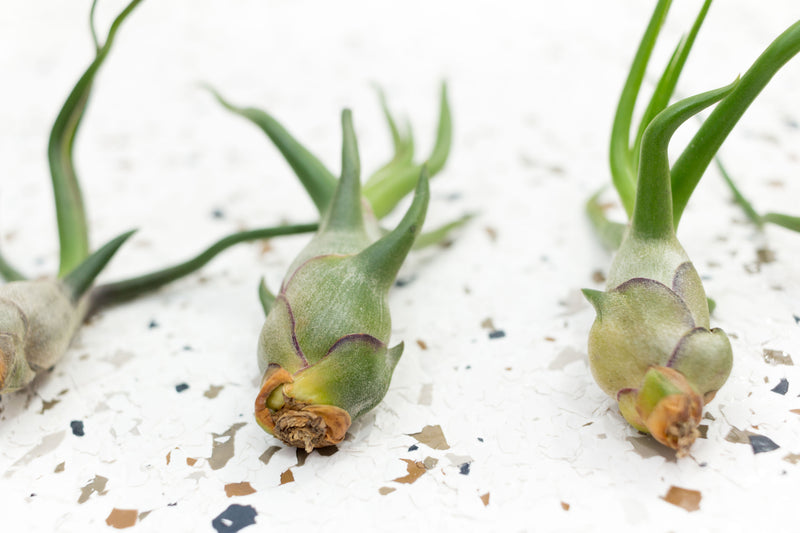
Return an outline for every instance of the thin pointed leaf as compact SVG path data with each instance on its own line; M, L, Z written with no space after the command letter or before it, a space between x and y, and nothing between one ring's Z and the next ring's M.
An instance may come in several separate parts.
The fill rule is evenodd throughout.
M602 188L588 200L586 206L586 212L593 228L602 246L607 250L612 252L618 249L623 239L627 226L621 223L612 221L606 217L605 212L599 201L600 194L602 193Z
M377 181L368 182L364 188L364 195L371 205L376 218L381 219L391 212L402 199L415 188L422 165L404 165ZM449 104L446 84L442 84L440 100L440 111L435 144L427 163L429 176L432 177L442 169L449 155L452 139L452 119Z
M650 57L662 25L671 4L671 0L659 0L641 40L622 91L616 112L612 128L609 155L610 167L614 186L629 217L632 215L635 197L636 181L636 169L633 165L634 156L631 150L630 141L632 118L636 102L644 77Z
M764 222L768 222L796 232L800 232L800 217L777 213L770 212L763 215L762 219Z
M279 150L299 179L311 198L320 214L324 213L332 198L337 184L337 179L317 158L294 138L279 122L266 112L252 107L243 108L235 106L222 97L215 89L209 86L205 86L223 107L236 114L248 120L262 130Z
M93 0L90 10L89 17L89 24L91 36L95 47L97 53L101 47L96 30L95 21L95 17L96 7L99 0Z
M721 100L734 91L737 86L738 80L730 85L687 98L673 104L667 108L651 121L643 136L641 158L634 211L631 221L631 232L645 238L667 238L674 235L668 145L673 134L681 124L705 108Z
M715 108L701 126L689 144L672 167L673 215L676 225L679 221L694 189L722 143L752 102L779 69L800 50L800 21L793 24L770 44L741 78L734 91Z
M276 297L268 288L265 281L265 277L262 277L259 284L259 288L258 293L260 302L264 311L265 316L269 314L270 309L271 309Z
M406 135L401 134L393 117L386 101L385 94L378 88L380 102L391 134L394 148L394 153L391 160L372 174L365 184L365 188L371 187L384 180L389 179L396 173L402 171L403 167L413 166L414 147L413 136L410 124L406 124Z
M467 214L455 220L445 224L433 230L419 234L414 243L412 249L417 250L430 246L446 243L448 238L453 231L463 226L469 221L474 218L475 214Z
M6 281L10 282L13 281L21 281L28 278L7 261L2 253L0 253L0 277Z
M306 224L302 225L284 226L258 229L234 233L219 240L198 255L186 261L164 269L130 279L97 286L92 291L92 313L103 306L127 300L156 289L190 274L204 266L220 253L230 247L240 243L279 236L310 232L317 230L317 224Z
M122 245L126 241L136 232L133 230L125 233L113 239L99 249L88 257L74 269L62 278L63 284L70 290L73 300L77 301L89 288L99 274L113 257Z
M735 203L740 206L749 220L759 228L763 227L763 221L761 216L757 213L752 205L744 196L740 191L727 171L719 157L714 157L718 168L722 176L732 193Z
M343 136L342 151L342 174L330 205L320 224L320 233L333 232L344 232L363 231L364 225L361 203L360 166L358 148L350 110L345 109L342 113L342 132Z
M111 49L116 34L120 26L141 0L132 0L112 23L105 44L97 49L96 57L78 81L58 114L51 131L48 148L48 157L54 191L60 248L60 277L72 270L89 255L88 228L82 196L73 162L73 145L91 90L94 78ZM92 36L97 44L96 35Z
M364 271L369 273L388 290L420 231L425 219L429 198L429 181L426 167L422 168L414 198L405 215L396 228L358 254L358 260L364 265Z
M647 126L656 115L667 107L672 96L683 68L711 4L711 0L705 0L703 5L695 20L689 33L681 39L659 81L641 120L635 140L632 154L634 158L634 168L638 168L641 138Z

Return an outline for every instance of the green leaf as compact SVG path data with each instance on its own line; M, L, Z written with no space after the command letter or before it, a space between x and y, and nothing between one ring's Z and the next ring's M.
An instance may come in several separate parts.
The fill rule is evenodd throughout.
M670 106L653 119L643 135L641 155L635 205L631 223L631 233L641 238L670 238L674 236L672 209L672 198L668 151L668 144L673 134L681 124L705 108L721 100L734 91L737 86L738 80L730 85L681 100Z
M800 217L777 213L770 212L763 215L762 220L785 228L796 232L800 232Z
M396 228L358 254L358 260L363 266L363 271L374 277L386 290L390 287L421 229L425 219L429 198L429 183L427 169L424 166L420 174L414 198L405 215Z
M331 202L326 211L320 224L320 235L328 232L357 233L362 234L364 230L364 222L361 205L360 165L357 142L352 121L352 113L346 109L342 113L342 130L343 134L342 153L342 174Z
M412 248L416 250L435 245L446 243L449 236L453 231L463 226L476 216L473 214L466 214L459 218L443 225L433 230L419 234L414 243Z
M741 78L735 89L718 105L703 123L687 147L672 166L673 215L676 225L680 219L691 195L703 174L725 139L749 106L778 70L800 50L800 21L793 24L770 44Z
M389 171L385 171L367 181L363 189L363 193L371 205L376 218L381 219L393 210L402 199L415 188L422 166L409 163L401 165L392 166ZM446 84L442 84L439 115L436 140L432 151L426 163L429 177L436 175L444 166L449 155L452 141L452 119L448 99Z
M587 202L585 209L591 224L602 246L608 251L612 252L618 249L624 237L627 228L626 224L612 221L606 217L605 212L598 199L603 191L602 189L590 197Z
M645 129L652 119L660 112L667 107L672 96L683 68L710 6L712 0L705 1L689 33L681 39L658 83L640 122L632 153L634 160L634 168L638 168L638 163L641 139Z
M97 49L96 57L78 81L58 114L51 131L48 148L48 158L53 186L60 245L60 260L59 277L71 271L89 255L88 226L81 192L73 161L73 148L76 134L85 110L95 76L109 53L120 25L142 0L132 0L112 23L105 44ZM98 44L92 20L95 5L93 4L90 14L90 21L94 43Z
M27 279L27 277L19 271L5 259L4 255L0 252L0 277L6 281L21 281Z
M209 86L205 86L219 102L223 106L230 111L248 120L260 128L270 139L284 157L310 196L320 214L324 213L330 203L337 185L337 180L331 172L309 151L292 136L279 122L266 112L252 107L243 108L235 106L223 98L216 90Z
M147 292L155 290L171 282L186 276L198 270L224 250L239 243L279 236L310 232L317 229L317 224L304 224L302 225L291 225L257 229L234 233L219 240L193 258L170 267L130 279L106 284L95 287L91 293L91 313L104 306L131 299Z
M92 254L76 267L62 278L62 282L70 291L74 302L84 295L99 274L113 257L122 245L126 241L136 232L133 230L125 233L113 239Z
M759 228L762 228L764 222L761 216L757 213L752 205L744 196L740 191L726 169L719 157L715 157L718 169L733 195L734 202L740 206L749 220Z
M610 143L609 158L613 183L624 207L630 218L633 211L637 175L634 163L635 157L630 146L630 139L632 119L636 102L644 77L650 57L662 25L671 4L671 0L659 0L639 45L621 94L613 123Z
M271 308L276 298L274 294L269 290L266 284L264 276L260 280L258 292L260 302L264 311L265 315L268 315Z

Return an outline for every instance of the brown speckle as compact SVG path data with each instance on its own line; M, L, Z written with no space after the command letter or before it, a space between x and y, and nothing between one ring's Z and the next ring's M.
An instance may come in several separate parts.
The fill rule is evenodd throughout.
M290 483L295 481L291 469L288 469L280 474L280 485L282 485Z
M776 256L775 252L769 249L764 247L756 250L756 258L758 264L768 264L773 262L776 260Z
M224 488L226 494L228 498L235 496L244 496L255 493L256 491L249 482L245 481L244 482L234 483L230 483L226 484Z
M419 442L428 446L433 449L442 450L446 450L450 448L447 442L440 425L426 425L420 432L408 435L416 439Z
M273 455L282 448L278 446L271 446L264 453L263 452L259 458L260 461L265 464L269 464L269 462Z
M138 510L113 508L106 520L106 524L117 529L121 529L131 527L135 525L139 514Z
M239 429L247 424L243 422L232 425L225 433L221 434L212 433L213 437L212 454L208 461L212 470L217 470L223 468L234 455L234 446L235 436Z
M481 323L481 327L485 329L487 329L491 331L495 331L496 329L493 323L493 322L492 318L485 318Z
M592 281L597 284L601 284L605 282L606 281L606 277L604 273L603 272L599 270L595 270L592 274Z
M416 342L420 349L425 350L428 348L426 342L420 339L419 338Z
M309 454L305 449L301 448L295 448L297 462L296 467L300 467L304 465Z
M750 436L754 436L758 435L747 430L742 431L735 427L731 427L730 431L728 433L725 438L726 441L739 444L750 444Z
M203 393L204 396L210 399L214 399L218 396L219 392L223 390L224 386L210 385L208 389Z
M382 495L387 495L397 490L395 489L397 488L383 486L385 487L379 487L379 493Z
M689 512L700 510L701 492L699 491L687 489L674 486L671 486L666 495L661 498L667 502L682 508Z
M339 449L335 444L330 446L321 447L315 449L318 454L325 457L328 457L333 455L339 451Z
M783 460L788 462L792 464L796 464L800 463L800 454L797 454L791 453L784 456Z
M95 475L93 479L81 488L81 494L78 499L79 504L86 503L92 494L96 493L100 495L106 494L105 488L109 479L99 475Z
M197 459L196 458L188 457L186 459L186 464L189 466L193 466L197 463Z
M43 414L45 412L49 410L59 403L60 403L60 399L55 398L57 399L49 400L43 400L42 402L42 406L39 414Z
M485 230L491 242L496 242L497 238L497 232L494 228L486 226Z
M55 467L54 472L55 473L60 473L64 471L65 469L65 462L61 462Z
M699 434L698 438L705 439L707 439L707 434L709 427L707 424L702 424L697 427Z
M488 492L480 496L480 498L484 506L488 506L490 501L490 493Z
M166 464L169 465L171 461L171 449L166 455Z
M421 477L427 470L422 462L418 462L408 459L400 459L407 463L407 475L392 480L399 483L411 484Z
M436 467L438 463L438 459L428 456L423 460L423 464L427 470L431 470Z
M556 338L551 336L547 336L543 338L545 339L544 340L548 342L556 342Z
M569 511L570 507L570 504L562 501L561 503L560 501L561 508L565 511Z
M793 362L791 356L788 354L784 354L784 352L780 350L764 349L762 353L762 356L765 362L772 365L776 365L780 364L782 365L793 366Z
M791 409L790 412L792 412L792 413L800 415L800 409Z

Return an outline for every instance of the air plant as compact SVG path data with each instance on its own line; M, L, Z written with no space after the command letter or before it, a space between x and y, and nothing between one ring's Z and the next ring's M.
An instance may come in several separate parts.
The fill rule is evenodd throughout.
M155 289L197 270L226 248L238 243L263 238L316 230L316 224L276 227L234 233L218 241L188 261L132 279L95 286L94 281L120 247L134 232L129 230L90 254L89 231L82 195L73 161L73 146L91 91L95 76L109 53L119 27L142 0L132 0L113 21L104 44L98 41L94 25L95 0L90 11L90 26L96 52L95 58L73 88L54 122L49 140L48 155L55 200L60 250L60 266L56 277L30 280L0 253L0 276L8 282L0 287L0 394L15 391L31 383L37 374L50 368L61 358L79 328L88 316L107 305L113 304Z
M583 290L598 314L589 335L589 361L594 378L604 391L617 400L621 413L630 424L685 456L697 436L703 405L712 400L732 369L732 349L723 330L710 328L709 305L700 278L674 233L691 194L725 138L753 100L780 67L800 50L800 22L794 24L771 44L744 75L729 86L668 104L683 66L711 2L706 0L690 32L680 41L656 87L631 145L630 134L633 112L649 58L670 4L669 0L660 0L642 39L621 96L612 131L610 157L613 182L631 222L627 226L607 220L594 195L586 208L602 242L611 248L619 247L608 273L606 291ZM671 167L667 151L671 135L685 121L713 103L718 103Z
M442 168L449 153L451 124L446 92L443 86L437 139L431 156L425 164L413 164L413 143L410 133L401 135L383 99L383 106L396 148L394 157L361 187L359 158L350 110L342 113L342 173L338 180L270 115L256 109L235 107L216 94L221 104L260 126L286 157L320 212L321 220L318 232L290 266L277 295L270 294L262 280L259 293L267 317L258 341L258 363L264 378L255 402L255 418L262 428L288 445L311 450L340 443L353 420L375 407L387 393L394 369L402 353L403 343L390 347L391 322L387 295L409 250L422 239L424 245L442 241L452 229L466 222L468 216L427 234L420 235L429 200L428 177ZM382 230L377 221L391 211L413 189L413 199L400 223L391 231Z

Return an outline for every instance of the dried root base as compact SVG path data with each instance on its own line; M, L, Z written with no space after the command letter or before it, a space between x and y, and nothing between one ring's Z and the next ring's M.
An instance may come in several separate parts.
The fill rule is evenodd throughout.
M676 422L666 428L666 435L669 442L669 446L675 449L677 457L684 457L688 455L691 446L699 436L699 432L696 424L692 421Z
M350 415L345 411L337 407L324 405L287 404L272 415L275 426L272 431L275 437L288 445L304 449L309 452L316 448L330 446L340 443L343 439L351 423Z

